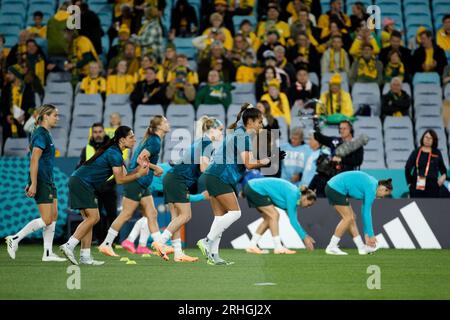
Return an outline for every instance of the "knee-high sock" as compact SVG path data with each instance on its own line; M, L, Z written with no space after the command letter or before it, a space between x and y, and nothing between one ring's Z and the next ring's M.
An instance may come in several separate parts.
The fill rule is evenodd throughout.
M210 232L208 233L207 237L209 241L213 241L214 240L220 235L233 223L240 218L241 214L241 211L229 211L217 221L215 226L211 228Z
M44 252L48 255L52 253L52 248L55 230L56 224L56 222L53 222L49 225L44 227L43 230L43 236L44 248Z
M139 238L139 245L142 246L147 246L147 243L150 235L150 231L148 225L148 219L146 218L142 218L144 219L142 223L141 224Z
M111 246L114 242L114 241L118 234L118 231L114 230L111 226L108 231L107 235L102 245Z
M28 235L45 227L46 225L42 218L38 218L31 221L24 227L15 235L14 235L13 239L19 242Z
M143 217L136 221L136 222L127 238L127 240L134 243L138 236L139 236L142 224L145 223L146 223L146 219Z

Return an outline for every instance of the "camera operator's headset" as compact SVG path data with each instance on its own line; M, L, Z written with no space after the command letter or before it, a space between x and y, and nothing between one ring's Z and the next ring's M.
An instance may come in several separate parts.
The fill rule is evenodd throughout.
M350 128L350 132L353 138L354 136L354 128L352 122L348 120L344 120L340 122L341 123L339 124L344 123L348 124Z

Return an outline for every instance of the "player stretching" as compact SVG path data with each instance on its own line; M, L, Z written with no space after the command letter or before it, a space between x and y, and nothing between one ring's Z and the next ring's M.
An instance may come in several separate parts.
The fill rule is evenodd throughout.
M261 254L265 253L257 246L258 241L267 229L269 228L272 234L275 249L274 254L292 254L297 253L282 246L279 234L279 214L275 207L286 210L291 224L297 233L304 242L307 250L313 250L315 241L304 231L297 218L297 206L304 208L308 208L314 204L316 200L316 194L311 190L303 186L299 188L288 181L277 178L261 178L250 180L243 189L250 208L256 208L262 215L264 220L258 227L252 238L250 247L245 250L249 253Z
M122 184L129 183L139 178L148 174L149 169L146 165L137 167L137 169L128 175L123 162L122 154L125 149L132 149L136 141L135 136L131 128L124 126L120 126L116 130L113 138L109 140L106 145L97 150L93 157L87 161L71 175L68 185L69 185L70 206L73 209L79 209L84 219L70 238L67 243L59 247L72 264L78 265L74 255L74 249L81 240L80 263L85 264L98 265L104 263L93 260L90 250L92 238L92 230L94 226L100 219L97 201L95 191L113 175L117 184Z
M209 192L212 209L215 216L209 232L206 238L199 240L197 244L203 255L207 257L207 263L211 265L226 265L231 263L224 260L219 257L219 245L222 234L230 225L240 218L241 212L237 198L235 193L237 184L244 174L246 169L256 169L267 165L271 162L269 158L265 158L261 160L255 160L252 153L252 146L250 134L254 132L258 133L262 128L262 113L250 104L245 103L242 107L237 117L237 121L229 128L235 130L227 135L221 146L216 149L213 160L205 172L205 178L206 190Z
M130 166L131 169L138 167L140 163L145 163L149 166L150 170L148 174L131 183L124 186L124 193L122 207L122 211L112 224L104 241L99 247L100 252L108 256L119 256L112 250L112 245L124 223L128 221L133 215L136 209L141 205L143 209L143 215L147 218L149 230L150 229L153 240L160 240L161 236L157 220L157 211L154 205L154 201L149 189L154 175L159 176L163 174L163 170L157 164L161 147L161 142L164 137L170 130L170 125L165 117L159 115L152 118L146 133L143 139L134 153ZM164 260L169 260L164 248L159 248L158 253ZM126 250L135 253L134 244L128 247L126 242L122 244ZM140 253L152 253L146 247Z
M160 250L159 248L172 238L172 244L174 248L174 260L177 262L194 262L199 259L196 257L191 257L183 253L181 245L181 235L180 228L190 220L192 215L190 202L189 191L197 182L201 174L208 167L213 151L213 142L218 141L222 138L223 124L217 119L204 116L198 122L199 126L197 130L201 135L191 146L185 153L180 163L175 165L165 176L163 182L163 188L165 203L168 204L172 218L170 223L162 234L160 241L154 241L152 245L155 249Z
M35 199L40 213L41 217L33 220L29 223L15 235L6 237L7 249L9 256L14 260L19 242L28 235L38 230L43 229L44 254L41 260L46 262L51 261L61 262L66 260L53 253L52 247L56 224L58 214L57 203L57 191L54 182L53 172L55 153L55 146L51 135L50 130L55 127L58 121L58 111L55 106L46 104L37 109L38 115L36 121L37 128L32 133L30 148L31 156L30 164L29 181L26 191L26 195Z
M337 255L348 255L338 248L338 242L347 230L351 235L360 255L364 255L376 251L376 240L372 225L372 204L376 198L383 198L390 195L393 189L392 184L392 179L378 181L373 177L364 172L358 171L349 171L337 175L328 181L325 192L329 202L336 210L340 216L341 220L336 229L326 250L326 254ZM362 205L361 212L366 245L363 242L358 230L355 219L355 215L349 202L349 198L362 200Z

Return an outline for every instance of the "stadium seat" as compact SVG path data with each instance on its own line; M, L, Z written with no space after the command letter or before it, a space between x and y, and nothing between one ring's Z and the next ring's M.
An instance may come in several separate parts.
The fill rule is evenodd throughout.
M440 78L438 73L434 72L419 72L415 74L413 78L413 86L420 83L431 83L435 84L440 85Z
M109 127L110 125L109 121L111 113L117 112L120 114L122 122L122 126L123 125L131 127L133 126L133 115L131 107L129 104L123 105L114 105L110 104L105 106L105 108L103 116L103 123L105 127Z
M102 98L100 94L79 94L81 93L77 94L75 98L74 105L75 108L80 107L100 106L103 107L103 102Z
M416 131L420 131L422 129L433 129L438 130L443 129L443 125L442 120L440 117L420 117L416 120L415 125Z
M415 108L415 118L416 120L423 117L430 117L441 118L442 114L442 109L438 106L420 106Z
M59 156L61 157L65 157L67 153L67 144L68 140L67 137L59 137L59 136L54 139L54 143L56 148L59 152Z
M69 117L70 119L72 106L72 101L68 94L60 93L46 93L46 94L43 100L43 104L51 104L57 106L60 113L65 115Z
M253 83L243 83L233 82L232 85L233 89L232 92L236 94L254 94L255 92L255 84Z
M85 135L84 139L70 139L69 142L67 150L67 157L80 157L82 149L86 147L88 141L87 140L88 132L86 133L85 131Z
M5 142L4 149L4 156L24 157L28 154L29 150L29 142L28 138L7 138Z
M125 105L130 103L128 94L111 94L106 96L105 106L108 105Z
M414 98L415 98L421 95L429 97L430 96L435 96L439 98L440 100L442 97L442 90L440 85L431 83L419 83L414 86Z
M71 73L67 72L50 72L47 77L47 84L49 84L51 82L70 82L71 78Z
M225 110L222 104L209 105L205 104L201 104L198 108L196 114L196 119L198 120L204 115L208 116L209 117L213 117L219 120L224 124L225 124Z
M197 53L197 51L195 47L194 48L192 42L193 38L178 38L178 37L174 39L174 43L176 47L177 53L181 54L185 54L189 59L194 59Z
M276 119L278 122L280 129L280 145L289 141L289 133L288 126L284 118L285 117L276 117Z
M410 151L404 150L399 150L397 151L392 151L386 154L386 159L387 165L389 169L404 169L407 161L411 153Z
M358 83L358 82L353 85L352 90L352 94L353 106L355 113L359 109L360 105L365 104L370 105L372 111L372 115L378 116L380 113L380 104L381 100L380 95L380 91L377 83Z
M241 105L237 104L232 104L228 107L227 114L227 126L228 126L235 122L237 115L240 111L241 107Z
M73 94L73 90L72 86L70 82L55 82L49 81L51 82L47 82L45 89L46 96L48 94L55 94L64 95L67 97L63 100L65 101L70 101L70 104L72 104Z
M21 28L23 27L24 20L22 16L16 15L12 15L5 13L1 12L0 17L0 24L1 26L6 25L15 25Z
M441 107L442 105L442 99L440 96L432 95L419 95L415 97L414 104L415 109L419 107L419 106L423 107L427 107L434 106Z
M241 94L233 92L232 93L232 102L235 104L252 103L250 104L256 105L256 99L254 94L247 93Z
M195 120L195 112L193 106L189 104L185 105L181 105L171 104L167 107L166 114L167 119L179 119L184 119L185 123L188 124L192 124Z
M450 83L449 83L445 86L444 90L444 94L445 100L450 100Z
M384 120L384 124L383 127L385 132L389 129L405 129L412 130L413 127L411 119L408 117L400 117L386 116Z

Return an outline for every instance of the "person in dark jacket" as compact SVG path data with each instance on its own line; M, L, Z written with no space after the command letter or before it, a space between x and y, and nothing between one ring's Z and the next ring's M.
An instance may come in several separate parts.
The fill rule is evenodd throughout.
M389 62L389 55L392 50L396 50L400 53L400 57L403 64L405 68L405 74L411 74L412 69L411 58L412 60L411 54L411 50L401 45L402 39L402 35L398 30L393 30L391 34L390 41L390 46L381 49L378 58L382 63L385 67Z
M101 24L99 18L96 13L90 10L88 4L83 1L76 1L76 5L80 6L81 15L80 19L81 25L81 29L79 30L79 34L85 36L90 39L97 53L100 54L102 53L102 46L101 39L104 34L104 32L101 27Z
M310 81L308 72L306 68L302 67L297 71L296 76L296 82L289 88L288 95L290 105L293 106L296 104L302 105L309 100L315 98L319 98L320 92L318 86L314 84Z
M219 41L214 41L211 45L209 55L205 58L200 61L198 67L198 74L200 82L207 82L208 76L210 70L215 70L219 72L220 77L222 81L230 83L234 81L236 72L236 69L233 64L225 55L225 49L223 48L223 44Z
M100 222L95 225L93 232L93 240L100 241L105 238L109 227L117 216L117 201L116 184L114 178L106 182L101 186L100 191L96 193L98 201L98 206L100 210ZM82 149L79 162L77 168L81 167L84 163L92 157L98 149L107 144L110 138L105 132L103 125L100 123L95 123L91 126L92 134L86 147ZM105 212L106 216L101 213Z
M442 48L436 45L433 41L431 31L425 30L419 34L420 39L421 43L420 47L415 51L413 57L415 72L436 72L441 76L445 67L447 63L445 52Z
M411 105L411 98L406 92L402 90L402 81L399 77L395 77L391 80L390 87L390 91L382 97L381 112L381 117L392 116L409 116L409 109Z
M153 67L149 67L145 69L144 80L138 82L130 96L130 99L132 103L133 113L139 104L153 105L155 104L166 105L165 92L164 88L156 78L156 71Z
M199 28L199 25L196 12L193 6L189 4L187 0L178 0L172 10L171 19L171 32L177 37L192 37L196 35Z
M438 137L435 131L431 129L425 131L420 140L420 147L413 151L406 162L405 169L405 175L407 183L409 187L411 198L438 198L440 195L440 189L443 185L446 179L447 167L446 169L442 154L438 148Z

